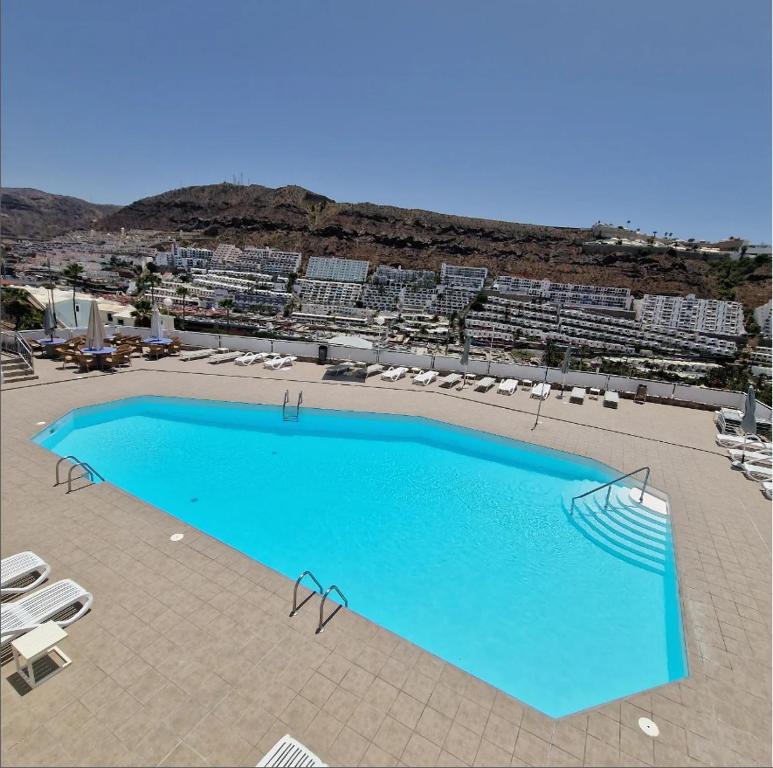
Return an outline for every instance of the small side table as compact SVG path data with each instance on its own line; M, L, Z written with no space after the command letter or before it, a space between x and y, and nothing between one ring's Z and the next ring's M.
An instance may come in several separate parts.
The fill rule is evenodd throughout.
M589 390L589 399L598 399L600 395L600 390L599 388L591 387Z
M71 660L56 645L68 636L66 632L53 621L48 621L31 631L14 640L11 645L18 675L33 688L40 682L35 677L34 663L46 655L54 662L56 669L43 678L47 679L71 664Z

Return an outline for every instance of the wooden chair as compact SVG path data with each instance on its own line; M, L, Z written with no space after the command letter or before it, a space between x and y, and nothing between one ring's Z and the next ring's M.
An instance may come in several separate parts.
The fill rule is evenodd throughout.
M88 355L79 352L74 355L81 371L87 372L96 368L97 362L94 356Z

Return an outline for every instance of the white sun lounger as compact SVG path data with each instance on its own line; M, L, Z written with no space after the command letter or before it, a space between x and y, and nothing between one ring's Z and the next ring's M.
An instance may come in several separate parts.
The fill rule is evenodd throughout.
M73 616L56 622L59 626L66 627L85 614L90 608L93 602L93 596L74 581L66 579L49 585L16 601L0 605L0 623L2 634L0 644L4 644L35 628L71 606L80 603L81 607Z
M518 384L518 380L509 378L500 382L498 389L498 393L510 395L514 394L517 390Z
M297 359L297 357L292 355L274 358L265 362L264 367L274 370L278 370L286 366L290 368Z
M492 377L484 377L475 387L475 389L486 392L492 388L497 381Z
M365 378L378 374L382 373L384 369L382 365L378 364L372 364L367 366L365 370Z
M750 463L762 463L760 464L770 463L773 458L773 454L770 449L763 448L757 444L748 443L745 449L741 448L736 448L728 449L727 452L731 460L736 461L742 458Z
M257 764L257 768L328 768L326 764L316 755L289 735L284 735Z
M440 387L451 388L462 380L462 376L457 373L451 373L437 380Z
M749 462L747 462L742 465L743 472L748 479L757 480L769 480L773 478L773 466L764 466Z
M247 366L257 362L263 361L267 357L269 353L263 352L249 352L236 358L234 361L237 365Z
M182 361L188 361L207 358L214 354L216 350L209 348L207 349L203 349L190 351L182 353L178 358Z
M381 380L396 381L403 376L408 372L408 368L400 366L401 367L391 367L386 371L381 374Z
M50 573L51 568L47 563L34 553L30 551L25 551L0 560L0 595L17 595L28 592L37 587L45 581ZM18 586L17 582L26 577L32 576L34 573L39 575L28 585Z
M573 387L569 398L570 402L577 402L580 404L584 404L584 400L586 395L586 389L579 387Z
M717 433L716 438L716 444L728 448L742 447L744 444L744 435ZM747 435L745 439L746 445L760 445L769 446L770 444L764 442L758 435Z
M432 383L438 376L437 372L433 370L429 370L418 374L414 377L413 382L426 386Z
M773 499L773 482L769 481L765 481L761 483L762 491L766 498Z
M218 364L235 360L243 355L243 353L238 351L230 351L217 354L212 356L208 359L208 363L213 364Z
M552 385L542 382L533 386L530 393L530 397L545 400L547 399L550 393Z
M619 403L619 396L618 392L611 390L607 390L604 395L603 405L606 407L617 408Z

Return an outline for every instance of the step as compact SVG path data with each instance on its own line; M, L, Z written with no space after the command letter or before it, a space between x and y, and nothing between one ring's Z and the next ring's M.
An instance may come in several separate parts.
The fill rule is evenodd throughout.
M2 380L2 384L5 385L17 383L27 381L35 380L39 378L37 374L26 374L28 375L16 376L8 376L4 375Z
M12 370L18 368L28 368L27 364L23 360L13 359L11 360L4 360L0 362L0 366L4 370Z

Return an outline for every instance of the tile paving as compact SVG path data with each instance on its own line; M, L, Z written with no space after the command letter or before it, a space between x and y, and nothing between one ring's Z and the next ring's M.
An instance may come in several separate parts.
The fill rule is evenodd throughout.
M22 696L13 684L13 664L3 664L0 677L0 756L4 765L252 765L288 730L333 765L771 765L771 511L755 484L732 472L722 451L713 444L714 429L709 412L622 400L617 412L590 401L575 407L552 398L545 403L540 425L533 431L535 404L523 391L512 396L418 388L405 379L396 384L327 382L316 364L299 364L285 373L169 360L137 361L126 373L78 375L41 360L34 386L13 385L2 391L2 555L32 548L52 563L52 578L72 577L95 592L94 610L70 627L65 649L75 661L68 670ZM683 680L556 721L351 612L341 611L322 635L314 635L313 609L288 619L292 581L110 485L102 484L68 495L53 486L53 456L29 441L39 421L52 421L71 408L143 393L279 404L286 388L303 391L306 406L419 414L586 455L627 471L649 463L656 486L670 493L689 673ZM658 738L647 737L636 727L639 716L653 717L661 730ZM186 533L182 542L168 541L174 531Z

